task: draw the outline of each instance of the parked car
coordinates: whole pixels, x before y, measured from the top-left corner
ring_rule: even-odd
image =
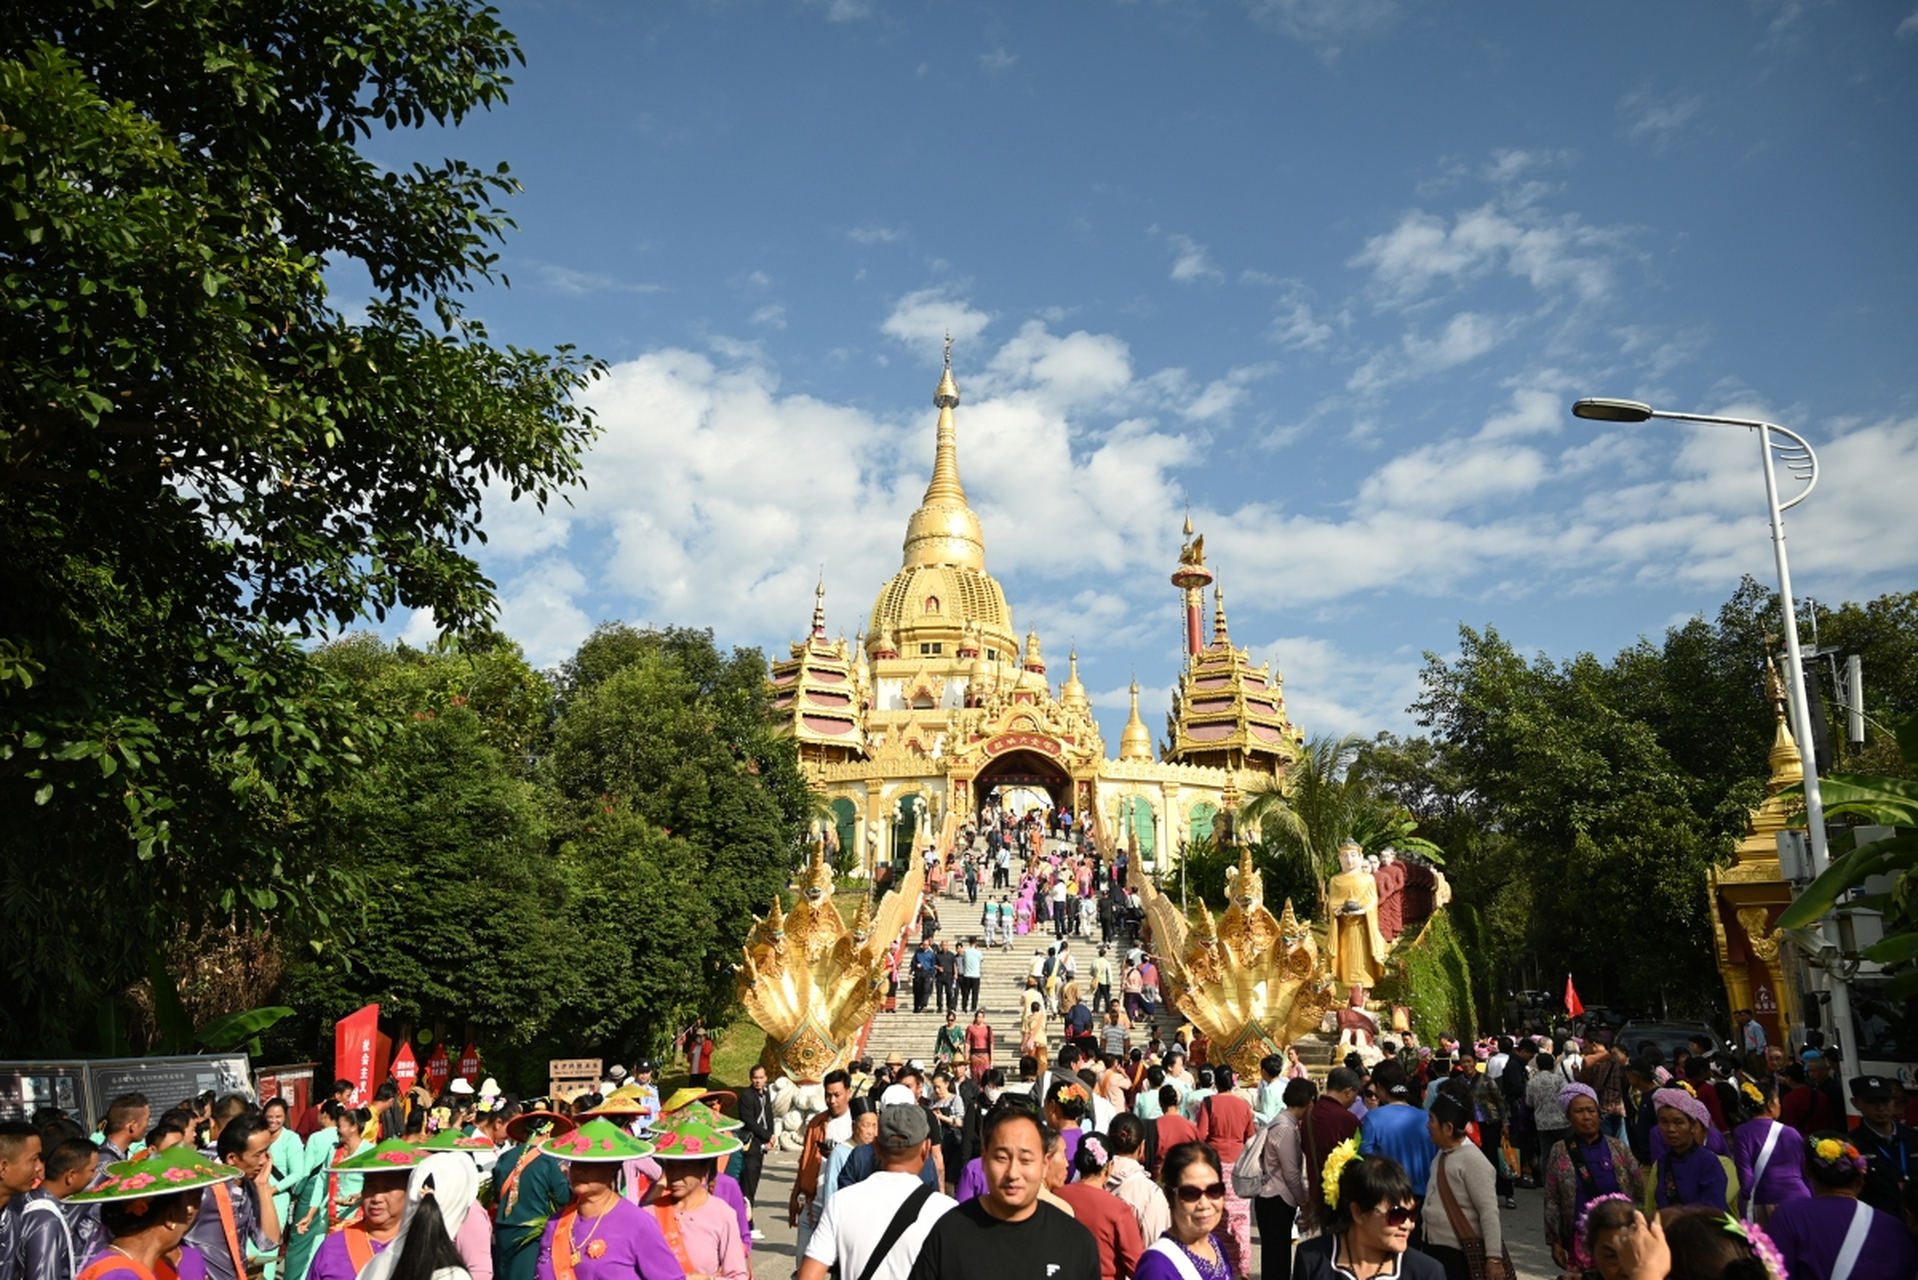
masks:
[[[1630,1056],[1635,1059],[1640,1056],[1639,1046],[1646,1041],[1656,1044],[1662,1052],[1664,1062],[1669,1068],[1679,1050],[1689,1051],[1691,1037],[1703,1036],[1709,1039],[1714,1052],[1731,1048],[1708,1023],[1701,1022],[1666,1022],[1634,1020],[1626,1024],[1617,1034],[1616,1041],[1624,1046]]]

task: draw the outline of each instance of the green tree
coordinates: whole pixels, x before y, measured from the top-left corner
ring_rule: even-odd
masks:
[[[755,649],[721,655],[708,631],[673,629],[650,631],[608,623],[595,631],[561,670],[561,696],[549,751],[541,763],[541,775],[574,824],[597,823],[609,809],[629,808],[635,816],[690,846],[697,859],[696,882],[706,927],[696,957],[706,985],[700,1013],[721,1017],[732,1004],[731,964],[756,912],[762,912],[788,880],[802,852],[805,833],[816,807],[791,742],[771,731],[764,657]]]
[[[349,888],[297,853],[310,835],[316,800],[378,730],[286,636],[408,605],[464,628],[492,610],[493,590],[466,553],[487,492],[544,502],[575,479],[592,423],[570,398],[598,366],[564,349],[550,355],[497,346],[462,311],[462,294],[493,279],[510,175],[452,160],[391,170],[360,150],[374,132],[450,125],[503,101],[519,48],[490,10],[469,0],[188,0],[156,6],[120,0],[0,2],[0,368],[0,599],[0,801],[14,818],[0,842],[0,920],[34,945],[9,949],[6,978],[29,997],[0,1010],[0,1044],[41,1052],[117,1039],[120,1000],[173,929],[255,924],[295,911],[317,926]],[[374,298],[351,316],[328,295],[328,279],[367,278]]]

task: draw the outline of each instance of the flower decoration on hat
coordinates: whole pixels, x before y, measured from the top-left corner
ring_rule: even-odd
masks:
[[[1823,1138],[1812,1145],[1812,1156],[1819,1164],[1838,1172],[1850,1171],[1854,1173],[1868,1172],[1868,1164],[1858,1148],[1849,1142],[1834,1138]]]
[[[1764,1092],[1754,1083],[1748,1080],[1743,1083],[1740,1090],[1743,1096],[1753,1103],[1762,1105],[1765,1100]]]
[[[1595,1270],[1595,1263],[1592,1256],[1589,1220],[1594,1210],[1600,1205],[1609,1201],[1622,1202],[1635,1207],[1636,1202],[1628,1195],[1621,1193],[1612,1193],[1596,1197],[1588,1202],[1578,1217],[1573,1234],[1573,1261],[1582,1272]]]
[[[1769,1280],[1787,1280],[1787,1267],[1781,1252],[1761,1226],[1754,1222],[1743,1221],[1728,1212],[1722,1216],[1720,1223],[1724,1230],[1746,1240],[1755,1255],[1763,1264]]]
[[[192,1191],[241,1177],[238,1169],[210,1161],[188,1146],[177,1146],[163,1152],[150,1148],[131,1159],[107,1166],[107,1175],[98,1186],[69,1198],[75,1204],[111,1202],[127,1203],[135,1214],[143,1213],[148,1202],[157,1197]]]
[[[1323,1195],[1327,1206],[1335,1210],[1339,1207],[1339,1184],[1342,1173],[1346,1165],[1359,1158],[1359,1139],[1355,1136],[1338,1144],[1327,1157],[1322,1172]]]
[[[554,1137],[541,1147],[542,1154],[566,1161],[608,1163],[641,1158],[654,1154],[653,1144],[634,1137],[611,1121],[603,1118],[593,1118],[569,1133]]]

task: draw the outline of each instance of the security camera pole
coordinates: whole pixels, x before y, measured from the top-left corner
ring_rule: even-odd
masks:
[[[1572,413],[1581,419],[1635,424],[1654,418],[1751,429],[1758,433],[1783,615],[1792,729],[1799,745],[1804,771],[1803,790],[1814,879],[1830,865],[1821,789],[1818,776],[1782,515],[1810,495],[1818,479],[1817,457],[1808,442],[1794,432],[1766,421],[1653,410],[1651,406],[1633,401],[1587,398],[1575,402]],[[1848,982],[1828,969],[1831,1018],[1840,1047],[1857,1061]],[[1776,466],[1779,461],[1803,487],[1790,499],[1780,503]],[[1835,918],[1827,916],[1821,928],[1834,950],[1840,950]]]

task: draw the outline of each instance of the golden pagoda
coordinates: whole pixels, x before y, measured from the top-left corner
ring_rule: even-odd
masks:
[[[1793,984],[1784,972],[1787,956],[1776,920],[1793,899],[1793,887],[1781,871],[1776,837],[1789,826],[1796,804],[1780,793],[1804,780],[1803,756],[1787,725],[1785,687],[1768,659],[1765,690],[1774,710],[1775,727],[1766,797],[1752,812],[1729,865],[1708,872],[1708,904],[1712,919],[1715,956],[1732,1010],[1750,1009],[1767,1032],[1768,1042],[1782,1045],[1798,1016]]]
[[[1138,709],[1138,682],[1116,759],[1110,758],[1073,650],[1066,680],[1055,691],[1037,630],[1018,631],[1003,588],[987,570],[984,533],[961,480],[957,411],[962,403],[948,345],[933,402],[938,411],[932,472],[922,502],[907,522],[900,569],[880,588],[859,643],[827,639],[822,586],[808,635],[772,668],[772,704],[799,747],[803,767],[831,804],[839,843],[863,875],[926,846],[947,815],[968,823],[982,806],[1039,797],[1080,814],[1107,845],[1135,841],[1146,862],[1212,832],[1215,820],[1257,781],[1277,773],[1298,734],[1286,720],[1276,677],[1229,643],[1221,604],[1212,646],[1199,650],[1196,622],[1191,628],[1194,651],[1181,681],[1167,756],[1158,760]],[[1195,618],[1200,589],[1213,580],[1189,521],[1178,574]]]

